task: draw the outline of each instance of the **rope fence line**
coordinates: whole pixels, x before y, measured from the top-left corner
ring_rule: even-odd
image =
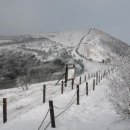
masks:
[[[59,109],[63,109],[69,106],[72,101],[76,95],[77,91],[76,91],[74,95],[71,99],[67,104],[68,105],[63,106],[65,107],[60,107],[54,106],[54,108]]]
[[[75,99],[74,99],[76,95],[77,91],[77,89],[75,93],[69,102],[67,103],[68,104],[63,107],[60,107],[54,106],[55,109],[65,109],[57,115],[54,117],[56,118],[62,114],[63,113],[69,108],[73,105],[77,98]],[[91,76],[92,75],[94,74],[90,74],[90,75],[90,78],[86,78],[86,80],[82,80],[82,82],[78,85],[81,85],[85,82],[89,81],[91,79],[95,79],[96,77],[100,78],[101,76],[101,72],[100,74],[101,70],[98,74],[98,77],[97,75],[95,76]],[[31,105],[41,99],[43,98],[41,97],[28,104],[22,107],[27,107],[27,106]],[[81,94],[78,95],[80,96],[84,96],[86,93],[86,89],[84,90],[80,90],[79,88],[79,92],[83,93]],[[46,114],[45,119],[44,118],[38,129],[39,130],[40,130],[40,129],[43,124],[49,112],[49,109],[47,113],[46,112],[47,115]],[[57,87],[45,87],[48,89],[52,89],[50,88],[56,89],[54,88],[59,88],[59,86]],[[33,92],[31,93],[25,97],[21,97],[24,98],[28,97],[34,94]],[[51,121],[46,125],[45,129],[47,129],[47,128],[51,122]],[[20,100],[20,97],[18,100],[12,101],[14,102]],[[107,73],[107,75],[110,74],[110,73],[111,72]],[[89,91],[93,88],[89,89],[87,90]],[[42,89],[39,89],[40,92]],[[3,105],[1,102],[0,105]],[[84,76],[86,76],[85,74]],[[77,79],[76,81],[78,81]],[[99,80],[98,82],[100,82]],[[105,76],[106,78],[106,75]]]
[[[83,91],[79,90],[81,92],[85,92],[86,91],[86,87]]]
[[[51,122],[50,120],[49,122],[44,129],[45,130],[48,128]]]
[[[64,109],[66,110],[64,110],[54,117],[56,118],[62,114],[63,113],[69,108],[73,105],[77,98],[69,105],[69,106]]]
[[[41,99],[41,97],[28,104],[23,106],[24,107],[19,106],[22,107],[18,110],[23,110],[29,106],[33,104]],[[11,109],[12,110],[8,109],[8,115],[10,115],[10,118],[9,119],[12,117],[10,114],[15,113],[15,108]],[[18,112],[14,115],[13,116],[15,116],[20,112]],[[21,112],[20,113],[21,115]],[[2,115],[2,117],[3,117],[3,116]]]
[[[20,97],[12,101],[8,100],[10,101],[6,102],[10,104],[16,102],[20,100],[28,97],[33,95],[34,94],[36,93],[30,93],[30,94],[20,98]],[[41,88],[40,92],[42,90]]]
[[[45,116],[42,121],[40,125],[37,130],[41,130],[40,129],[45,121],[45,120],[47,117],[50,110],[49,108],[47,112],[45,115]]]

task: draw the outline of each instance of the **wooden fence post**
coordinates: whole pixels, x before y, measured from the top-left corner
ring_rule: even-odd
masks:
[[[7,99],[5,98],[3,98],[3,123],[6,123],[7,121]]]
[[[53,128],[57,127],[55,125],[55,118],[54,114],[53,101],[51,100],[49,100],[49,104],[50,112],[51,126]]]
[[[77,105],[79,105],[79,85],[77,85]]]
[[[81,83],[81,76],[80,78],[80,85]]]
[[[98,85],[98,77],[96,77],[96,85]]]
[[[43,103],[45,103],[46,99],[46,85],[43,85]]]
[[[99,84],[100,82],[100,73],[98,79],[99,77]]]
[[[64,88],[64,82],[62,80],[61,89],[61,94],[63,94]]]
[[[95,90],[95,79],[93,79],[93,90]]]
[[[90,74],[88,74],[88,79],[90,79]]]
[[[86,82],[86,95],[88,95],[88,82]]]
[[[101,76],[101,81],[102,79],[102,74]]]
[[[72,79],[72,91],[73,89],[74,83],[74,79]]]
[[[86,81],[86,74],[85,76],[85,83]]]

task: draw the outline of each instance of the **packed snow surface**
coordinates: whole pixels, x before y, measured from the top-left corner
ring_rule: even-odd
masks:
[[[1,97],[7,97],[8,99],[8,112],[9,110],[8,117],[8,122],[4,124],[3,125],[1,121],[0,127],[0,130],[37,130],[39,127],[49,108],[48,101],[49,100],[53,100],[54,106],[54,111],[56,119],[56,130],[80,130],[78,129],[87,130],[128,130],[130,129],[129,120],[124,120],[119,117],[121,116],[117,114],[114,109],[107,96],[108,86],[107,84],[108,82],[107,78],[105,78],[95,87],[95,91],[93,91],[93,79],[95,78],[87,79],[89,88],[89,93],[87,97],[86,92],[86,83],[84,80],[84,75],[82,75],[82,83],[80,86],[80,105],[76,105],[76,85],[79,84],[79,77],[76,78],[74,88],[75,89],[71,90],[71,83],[67,84],[69,86],[64,88],[64,94],[60,94],[61,92],[60,88],[61,84],[60,84],[56,86],[54,85],[56,81],[49,82],[36,84],[30,86],[28,91],[23,91],[19,88],[3,90],[2,89],[0,93]],[[42,92],[43,84],[46,84],[47,88],[47,99],[46,103],[42,104]],[[50,121],[50,117],[48,112],[48,115],[45,121],[41,127],[41,130],[45,128]],[[50,123],[47,129],[50,130],[52,129]],[[1,103],[0,111],[2,114],[2,100]],[[69,103],[70,104],[69,108],[65,107],[64,106]],[[61,112],[65,110],[65,108],[66,108],[66,111],[62,113]],[[60,112],[61,114],[60,116],[59,114]],[[111,76],[112,74],[108,75]]]

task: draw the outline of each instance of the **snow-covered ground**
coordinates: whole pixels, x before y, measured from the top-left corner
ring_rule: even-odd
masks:
[[[79,77],[76,78],[76,80],[73,91],[72,89],[71,91],[71,84],[68,84],[68,87],[65,87],[65,89],[64,94],[60,94],[60,85],[55,86],[56,81],[48,82],[44,83],[34,84],[30,86],[28,91],[22,91],[21,88],[16,88],[4,90],[1,90],[0,93],[1,98],[0,105],[0,115],[1,119],[0,130],[37,130],[39,127],[49,108],[48,101],[49,100],[53,100],[55,108],[54,108],[56,119],[56,130],[80,130],[78,129],[87,130],[128,130],[130,129],[129,120],[123,120],[115,111],[107,96],[108,87],[107,82],[108,84],[108,80],[105,78],[97,85],[95,91],[92,90],[93,79],[92,77],[89,81],[87,78],[88,82],[89,90],[89,95],[87,96],[85,91],[86,87],[86,83],[84,81],[84,77],[82,74],[82,83],[80,86],[80,105],[76,105],[76,85],[79,84]],[[7,96],[8,100],[8,122],[4,124],[2,124],[2,98]],[[43,84],[46,84],[47,88],[47,100],[45,104],[42,103],[42,92]],[[48,112],[48,115],[45,121],[41,127],[41,130],[43,129],[44,130],[47,125],[50,121],[50,117]],[[58,114],[65,110],[68,106],[68,109],[60,115]],[[52,130],[51,125],[49,125],[47,129]],[[67,106],[65,105],[69,103],[69,105],[61,110],[62,107]],[[112,74],[111,72],[110,77]]]
[[[111,49],[117,48],[112,46],[102,43],[102,39],[106,42],[113,40],[109,35],[99,31],[93,29],[89,34],[89,30],[85,31],[69,31],[56,33],[52,33],[34,36],[39,38],[43,37],[47,37],[50,41],[46,40],[42,41],[38,41],[25,43],[21,43],[20,45],[10,45],[7,47],[1,47],[1,49],[22,49],[25,51],[35,51],[33,52],[41,51],[42,53],[53,52],[51,57],[55,57],[59,55],[64,49],[71,51],[71,55],[77,60],[82,60],[84,68],[82,75],[82,83],[80,86],[80,105],[76,105],[76,85],[79,84],[79,77],[76,77],[75,85],[74,86],[74,90],[71,90],[71,83],[67,84],[69,86],[64,88],[65,92],[61,95],[61,83],[55,86],[56,81],[51,81],[43,83],[36,84],[32,84],[27,91],[22,91],[21,87],[3,90],[0,91],[0,130],[38,130],[39,127],[49,108],[48,103],[49,99],[54,101],[56,121],[56,130],[110,130],[130,130],[129,119],[124,120],[116,113],[114,108],[108,98],[107,94],[109,90],[107,77],[103,79],[100,84],[97,85],[95,91],[92,91],[93,79],[87,79],[89,86],[89,93],[88,97],[85,93],[86,85],[84,81],[85,74],[88,78],[88,74],[94,73],[101,69],[101,73],[111,67],[110,64],[103,64],[98,62],[106,58],[115,57],[116,53]],[[8,102],[8,119],[7,123],[3,124],[2,121],[2,98],[6,97]],[[43,84],[46,84],[47,89],[46,92],[46,103],[42,104],[43,88]],[[41,127],[41,130],[46,128],[47,124],[51,121],[50,120],[49,112],[45,121]],[[50,123],[47,129],[50,130],[52,129]],[[119,49],[118,53],[123,50]],[[91,60],[87,60],[85,59],[93,59]],[[63,107],[63,109],[58,109]],[[62,114],[61,112],[65,110]],[[65,105],[69,103],[69,105]],[[61,115],[58,114],[61,113]]]

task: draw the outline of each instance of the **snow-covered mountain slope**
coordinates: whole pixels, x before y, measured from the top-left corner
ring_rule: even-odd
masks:
[[[87,33],[89,29],[85,29],[87,30],[82,31],[84,30],[73,30],[69,31],[57,32],[44,34],[38,35],[34,35],[34,37],[44,37],[42,36],[46,37],[51,40],[57,42],[55,43],[59,43],[66,47],[72,47],[77,46],[77,45],[80,41],[83,36],[87,34],[85,33]]]
[[[90,33],[84,37],[84,38],[81,42],[78,49],[79,54],[86,58],[86,59],[90,59],[96,61],[101,61],[117,57],[117,55],[120,56],[127,56],[129,52],[130,53],[128,49],[128,45],[125,43],[113,37],[108,34],[96,29],[91,29]]]
[[[93,61],[100,65],[101,61],[103,63],[112,63],[110,62],[114,60],[119,56],[130,56],[130,50],[128,45],[121,41],[113,37],[106,33],[96,29],[90,28],[92,29],[87,29],[84,31],[80,30],[76,30],[61,32],[51,33],[41,34],[26,36],[10,37],[6,39],[10,39],[13,41],[11,45],[11,43],[5,44],[4,43],[0,44],[0,57],[4,56],[5,53],[9,51],[9,55],[13,52],[14,52],[20,56],[19,54],[31,54],[44,66],[45,62],[49,62],[53,63],[57,59],[63,63],[62,69],[63,67],[64,69],[65,64],[72,63],[76,65],[78,72],[77,74],[81,74],[85,71],[89,71],[90,69],[90,65]],[[51,76],[52,74],[54,78],[57,74],[56,70],[53,70]],[[48,64],[48,65],[50,69],[50,64]],[[8,55],[6,57],[8,60]],[[47,75],[43,73],[43,75]],[[4,40],[6,40],[5,37]],[[36,67],[39,68],[39,66]],[[57,65],[59,64],[58,62]],[[60,74],[59,77],[61,76]]]
[[[37,53],[39,57],[42,54],[41,59],[46,57],[46,59],[47,59],[49,55],[54,58],[59,57],[60,54],[65,50],[69,53],[73,52],[73,50],[76,50],[79,55],[87,59],[97,61],[107,60],[118,56],[124,56],[129,55],[130,52],[128,48],[129,48],[128,45],[121,41],[113,37],[106,33],[96,29],[88,29],[84,31],[80,30],[76,30],[60,32],[43,34],[39,34],[30,36],[23,36],[16,38],[16,40],[12,39],[15,41],[17,41],[14,45],[2,46],[1,45],[0,50],[4,48],[6,48],[10,50],[15,48],[15,49],[23,51],[29,51],[35,54]],[[18,41],[18,45],[17,43]]]
[[[37,130],[44,118],[49,108],[48,103],[49,100],[53,100],[55,106],[56,124],[56,129],[61,130],[87,130],[85,129],[92,130],[130,130],[129,120],[123,121],[120,117],[115,111],[112,105],[109,101],[107,97],[108,88],[108,84],[109,80],[104,78],[101,83],[98,84],[95,91],[92,91],[93,85],[93,78],[87,80],[89,87],[89,96],[86,95],[86,89],[85,74],[88,78],[88,74],[96,73],[99,69],[101,74],[106,70],[111,67],[111,64],[105,64],[99,63],[99,61],[108,60],[108,61],[119,56],[125,56],[129,54],[128,45],[113,37],[99,30],[95,29],[90,29],[86,31],[76,31],[78,30],[56,33],[44,34],[26,37],[21,37],[17,39],[18,43],[16,42],[12,45],[8,45],[0,46],[0,52],[1,56],[8,51],[22,51],[22,53],[30,53],[34,54],[44,62],[42,64],[47,73],[41,73],[46,77],[48,77],[49,82],[46,82],[37,84],[33,84],[29,86],[29,90],[23,92],[20,87],[11,89],[3,90],[0,91],[0,130]],[[55,85],[56,81],[50,81],[54,75],[55,80],[56,78],[57,71],[53,71],[53,60],[57,58],[67,62],[72,62],[77,65],[76,68],[76,70],[80,69],[77,66],[81,66],[82,70],[82,74],[78,73],[82,78],[82,83],[80,86],[80,105],[76,105],[76,85],[79,84],[79,77],[76,77],[73,91],[71,88],[71,81],[64,89],[65,93],[61,95],[61,84]],[[2,98],[7,97],[8,103],[8,121],[6,124],[2,124]],[[46,93],[46,103],[44,104],[42,103],[43,97],[43,84],[46,84],[47,88]],[[65,106],[69,102],[72,106],[67,109],[64,107],[67,111],[58,117],[59,113],[65,110],[63,109],[56,109]],[[50,120],[48,115],[45,121],[41,128],[44,129],[47,125]],[[58,73],[61,74],[64,72],[64,68]],[[49,124],[48,130],[52,129]],[[52,63],[48,63],[51,58]],[[55,67],[58,64],[60,64],[56,62]],[[49,75],[49,71],[53,72]],[[49,68],[45,67],[49,65]],[[40,67],[38,70],[40,71]]]

